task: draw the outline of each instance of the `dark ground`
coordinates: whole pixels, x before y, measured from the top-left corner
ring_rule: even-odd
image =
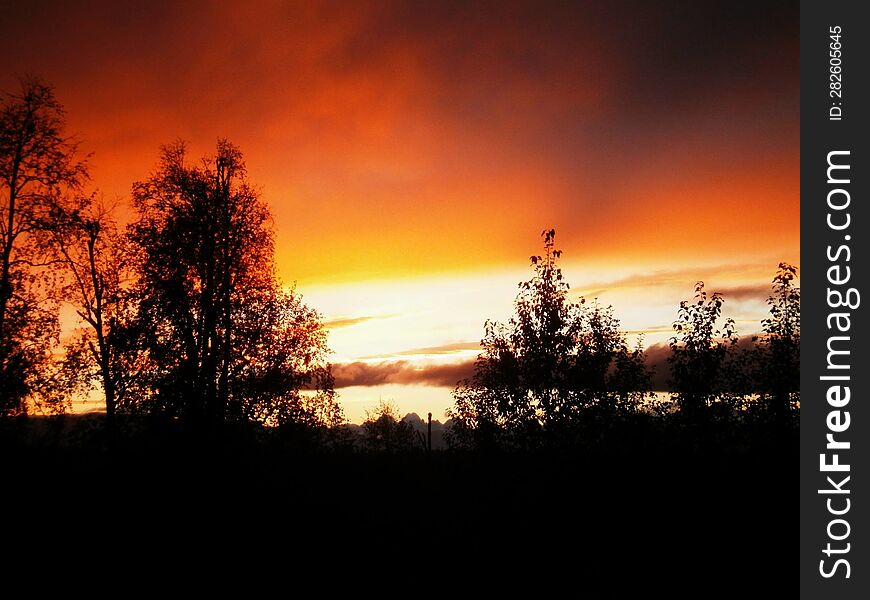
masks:
[[[728,596],[783,598],[797,594],[798,518],[798,433],[758,429],[739,432],[623,431],[597,447],[524,455],[480,455],[440,452],[399,455],[304,451],[274,440],[265,441],[234,433],[196,442],[175,427],[149,426],[134,433],[122,433],[111,444],[95,420],[69,418],[59,421],[5,423],[0,433],[5,476],[2,488],[3,546],[15,556],[6,568],[29,568],[40,562],[76,572],[112,573],[129,582],[193,577],[214,584],[226,580],[284,581],[288,587],[315,575],[298,569],[297,555],[341,577],[354,565],[364,567],[370,578],[415,578],[421,590],[452,595],[466,586],[466,578],[499,586],[534,585],[534,597],[551,597],[550,589],[572,597],[713,597]]]

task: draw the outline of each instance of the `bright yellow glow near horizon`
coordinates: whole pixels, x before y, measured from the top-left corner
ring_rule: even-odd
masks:
[[[477,356],[486,318],[505,322],[511,314],[518,283],[531,277],[531,268],[471,273],[446,274],[328,285],[313,285],[298,289],[306,302],[320,311],[329,330],[329,340],[340,381],[349,374],[343,366],[362,364],[349,381],[366,384],[339,388],[340,399],[350,420],[358,423],[381,400],[393,401],[403,413],[414,412],[422,416],[431,411],[435,419],[444,420],[444,412],[452,403],[451,388],[455,381],[450,365],[466,364]],[[725,293],[725,314],[736,320],[739,334],[748,335],[760,331],[760,320],[767,315],[766,301],[777,262],[716,265],[710,263],[663,270],[634,271],[630,268],[599,267],[590,268],[566,261],[562,270],[572,287],[571,298],[598,298],[602,304],[612,305],[632,343],[641,335],[645,346],[667,343],[679,301],[691,297],[695,280],[705,280],[708,290]]]

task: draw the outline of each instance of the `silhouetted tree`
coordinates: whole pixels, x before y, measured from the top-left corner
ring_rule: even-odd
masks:
[[[124,286],[131,283],[130,255],[126,239],[118,230],[110,209],[92,197],[84,197],[55,214],[55,224],[52,230],[54,243],[65,267],[64,299],[71,303],[85,326],[66,348],[66,369],[70,378],[76,380],[80,387],[90,388],[96,379],[103,387],[107,420],[112,423],[117,405],[124,401],[132,379],[137,376],[138,371],[126,355],[122,324],[132,316],[132,300]]]
[[[390,402],[379,401],[378,407],[371,411],[366,411],[366,418],[362,425],[363,433],[363,445],[367,450],[377,452],[400,453],[415,451],[421,451],[426,445],[420,433],[415,430],[412,424],[400,418],[397,407]]]
[[[342,418],[333,396],[323,331],[318,314],[303,306],[295,293],[283,293],[275,275],[269,210],[248,182],[241,152],[229,142],[220,139],[215,154],[196,166],[187,165],[183,142],[164,147],[159,167],[148,180],[134,185],[133,201],[139,216],[129,231],[139,254],[137,261],[139,309],[138,323],[150,362],[150,391],[138,400],[139,409],[178,415],[191,422],[219,422],[227,420],[253,419],[276,424],[299,418],[329,422]]]
[[[800,396],[800,288],[793,286],[798,271],[796,266],[781,262],[773,281],[773,294],[769,296],[767,302],[770,307],[770,317],[762,321],[763,335],[757,338],[754,352],[755,376],[757,388],[763,403],[774,417],[783,421],[798,407]]]
[[[39,367],[46,364],[59,335],[57,306],[53,294],[50,266],[55,258],[47,233],[54,225],[53,210],[65,201],[65,191],[78,187],[87,176],[86,163],[76,158],[77,144],[64,134],[64,112],[51,87],[35,78],[22,80],[20,93],[5,95],[0,106],[0,414],[26,412],[25,399],[36,391],[40,380],[48,379],[39,373]]]
[[[569,288],[557,263],[562,251],[555,249],[555,230],[543,231],[545,255],[530,257],[535,274],[532,279],[519,285],[520,291],[514,303],[515,314],[506,325],[487,321],[480,354],[472,377],[459,383],[454,392],[454,407],[448,412],[453,421],[447,439],[453,446],[525,446],[542,442],[541,434],[571,431],[586,417],[610,417],[620,411],[633,410],[636,402],[650,385],[641,350],[631,352],[611,308],[568,299]]]
[[[722,313],[723,297],[718,291],[709,296],[701,280],[696,284],[694,298],[690,301],[681,301],[676,320],[673,324],[675,335],[669,341],[671,354],[668,359],[671,369],[670,383],[673,397],[682,412],[693,417],[699,416],[715,402],[728,392],[728,385],[725,375],[726,360],[729,350],[737,341],[734,319],[726,318],[721,330],[718,325]]]
[[[638,340],[634,348],[629,349],[624,332],[620,330],[620,321],[615,317],[612,306],[603,307],[595,300],[590,304],[581,299],[581,309],[583,320],[583,327],[576,344],[576,356],[569,363],[572,369],[570,387],[579,398],[579,403],[600,420],[606,421],[633,413],[649,393],[651,386],[651,373],[646,367],[642,339]]]
[[[283,291],[276,287],[260,298],[249,297],[240,305],[234,319],[234,351],[238,357],[231,362],[229,375],[230,389],[230,419],[240,418],[280,427],[302,426],[307,428],[334,427],[344,422],[343,412],[335,399],[332,374],[326,359],[328,352],[326,331],[323,327],[318,313],[304,304],[295,290]]]

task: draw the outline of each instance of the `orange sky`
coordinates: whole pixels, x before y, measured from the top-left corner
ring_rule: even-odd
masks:
[[[110,198],[127,198],[131,183],[146,176],[157,160],[159,145],[182,137],[196,155],[208,152],[222,135],[244,150],[251,180],[262,189],[274,212],[279,268],[330,319],[363,319],[424,304],[415,294],[479,285],[488,304],[450,310],[464,328],[455,330],[447,322],[424,335],[407,335],[405,350],[475,341],[487,316],[506,316],[515,287],[544,227],[556,226],[570,281],[603,284],[652,272],[684,273],[660,303],[673,306],[703,274],[731,273],[724,285],[765,287],[779,259],[799,263],[799,125],[797,8],[791,3],[606,3],[534,3],[392,2],[120,3],[107,1],[2,3],[0,88],[14,90],[14,75],[33,72],[52,82],[91,158],[94,185]],[[427,315],[429,325],[368,321],[333,331],[336,355],[349,362],[402,348],[401,332],[428,330],[435,317]],[[668,326],[666,312],[623,307],[634,328]],[[370,351],[346,340],[355,327]],[[763,294],[745,319],[761,316]]]

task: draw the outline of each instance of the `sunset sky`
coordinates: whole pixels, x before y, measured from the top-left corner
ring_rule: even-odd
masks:
[[[565,274],[575,292],[612,304],[632,337],[642,332],[647,345],[666,341],[679,300],[690,296],[696,279],[726,294],[725,312],[738,320],[738,333],[757,332],[773,272],[781,259],[799,265],[799,129],[798,8],[795,2],[573,2],[53,2],[0,0],[0,89],[15,91],[17,76],[33,73],[51,82],[90,158],[93,186],[110,199],[128,200],[132,182],[145,178],[157,162],[160,145],[180,138],[189,142],[193,156],[209,153],[218,137],[227,137],[244,151],[250,176],[272,208],[277,236],[277,260],[283,281],[296,287],[327,321],[340,395],[349,418],[357,422],[380,398],[392,400],[402,409],[442,419],[454,382],[467,373],[487,318],[507,319],[518,281],[529,278],[528,256],[540,252],[540,230],[555,226]]]

